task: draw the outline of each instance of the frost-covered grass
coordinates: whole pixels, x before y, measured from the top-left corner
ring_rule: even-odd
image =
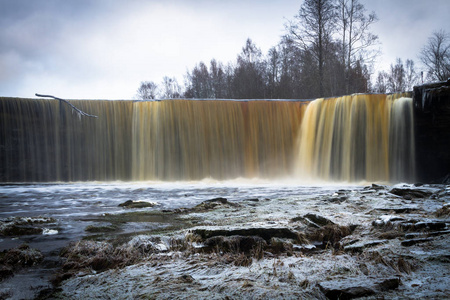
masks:
[[[71,262],[71,256],[82,266],[61,284],[61,290],[54,297],[79,299],[83,298],[158,299],[174,298],[179,299],[307,299],[327,299],[321,286],[345,284],[357,286],[373,286],[375,282],[398,277],[401,286],[377,290],[375,295],[365,297],[372,300],[377,297],[396,298],[411,298],[424,297],[439,298],[449,294],[450,275],[448,271],[449,236],[444,232],[435,235],[427,241],[408,247],[400,245],[411,228],[394,222],[442,222],[448,225],[447,215],[439,213],[448,204],[448,195],[439,196],[439,188],[434,196],[426,199],[408,199],[389,194],[386,189],[371,190],[360,188],[338,191],[329,194],[245,201],[241,201],[234,205],[219,205],[203,211],[195,210],[185,210],[177,217],[187,220],[194,217],[198,225],[188,229],[180,229],[155,235],[138,235],[126,243],[116,246],[103,242],[85,241],[68,248],[67,263]],[[223,232],[244,232],[240,229],[252,230],[261,229],[285,228],[299,233],[302,238],[272,238],[268,240],[231,235],[225,237]],[[323,217],[329,224],[315,227],[304,217],[309,214]],[[108,259],[115,262],[105,268],[97,268],[88,260]],[[219,232],[221,236],[206,238],[196,234],[197,229]],[[429,235],[430,231],[422,230],[421,235]],[[411,207],[415,209],[400,210],[399,207]]]

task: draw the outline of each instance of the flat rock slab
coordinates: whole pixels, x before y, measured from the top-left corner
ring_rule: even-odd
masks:
[[[432,238],[416,238],[418,239],[413,239],[405,240],[401,242],[401,245],[407,247],[412,246],[416,244],[421,243],[432,241]]]
[[[296,217],[292,219],[291,218],[291,222],[295,222],[300,221],[311,227],[318,228],[320,228],[327,225],[334,225],[335,223],[328,219],[316,214],[309,213],[302,216]]]
[[[394,188],[389,191],[389,193],[406,198],[426,198],[439,191],[438,189],[430,188]]]
[[[319,283],[319,287],[328,299],[334,300],[340,299],[338,300],[350,299],[367,296],[373,295],[379,292],[388,290],[395,289],[399,286],[400,282],[400,278],[396,278],[380,279],[376,280],[367,278],[353,278],[355,279],[350,279],[327,281]]]
[[[377,246],[378,245],[388,242],[388,240],[384,240],[375,240],[363,242],[358,242],[344,247],[344,251],[351,252],[362,252],[364,249]]]

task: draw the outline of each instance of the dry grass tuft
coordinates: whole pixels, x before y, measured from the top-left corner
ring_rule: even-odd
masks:
[[[310,240],[322,242],[323,248],[333,248],[337,250],[341,248],[340,240],[344,237],[349,235],[352,233],[354,228],[350,226],[342,226],[334,224],[330,224],[313,231],[308,234],[308,239]]]
[[[436,211],[435,214],[438,217],[449,217],[450,215],[450,204],[447,204],[445,205],[441,208]]]
[[[379,263],[391,268],[396,271],[397,275],[401,275],[401,273],[411,274],[411,272],[415,270],[417,267],[416,263],[405,258],[401,256],[391,258],[387,256],[384,256],[377,251],[373,252],[371,252],[368,257],[368,259],[374,261],[375,263]]]

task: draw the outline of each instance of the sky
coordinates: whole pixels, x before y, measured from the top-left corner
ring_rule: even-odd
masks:
[[[0,96],[33,98],[35,93],[48,94],[67,99],[133,99],[142,80],[161,83],[163,76],[174,77],[183,85],[185,74],[201,61],[208,63],[212,59],[225,63],[234,61],[249,37],[266,54],[269,49],[277,44],[284,33],[284,25],[298,13],[303,0],[69,0],[0,0]],[[381,53],[375,65],[376,70],[387,70],[396,58],[413,59],[420,69],[419,52],[433,32],[442,29],[450,33],[450,0],[360,0],[368,11],[374,11],[380,20],[371,27],[371,31],[379,36]]]

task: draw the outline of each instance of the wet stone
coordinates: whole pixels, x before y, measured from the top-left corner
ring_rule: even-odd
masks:
[[[219,198],[215,198],[203,201],[203,202],[197,205],[193,208],[191,209],[187,209],[186,212],[192,211],[195,212],[200,212],[218,208],[221,207],[239,206],[239,205],[235,203],[229,202],[226,198],[218,197]]]
[[[356,278],[354,279],[347,279],[341,280],[327,281],[319,283],[319,287],[328,299],[340,299],[338,300],[346,299],[350,299],[374,295],[379,292],[384,291],[390,290],[398,288],[400,281],[398,278],[392,278],[377,280],[366,278]]]
[[[136,201],[128,200],[129,201],[125,201],[125,202],[118,205],[119,207],[128,208],[142,208],[153,207],[157,205],[157,203],[151,202],[140,201]]]
[[[401,242],[401,245],[407,247],[415,245],[419,243],[422,243],[432,241],[432,238],[416,238],[418,239],[413,239],[405,240]]]
[[[319,228],[328,225],[334,225],[335,223],[328,219],[316,214],[308,213],[310,214],[306,214],[302,217],[297,217],[292,219],[293,222],[300,221],[311,227]]]
[[[30,226],[18,225],[14,224],[10,224],[1,229],[0,234],[6,236],[14,236],[33,235],[42,234],[43,230],[42,228]]]
[[[435,231],[442,230],[446,228],[446,223],[443,221],[415,221],[413,220],[408,222],[402,223],[399,224],[399,228],[406,231]]]
[[[2,281],[7,278],[13,276],[13,269],[10,267],[3,265],[4,266],[0,266],[0,281]]]
[[[422,189],[416,188],[418,189],[408,188],[394,188],[389,191],[392,194],[399,196],[406,197],[410,200],[413,198],[425,198],[430,196],[434,193],[430,190]]]

